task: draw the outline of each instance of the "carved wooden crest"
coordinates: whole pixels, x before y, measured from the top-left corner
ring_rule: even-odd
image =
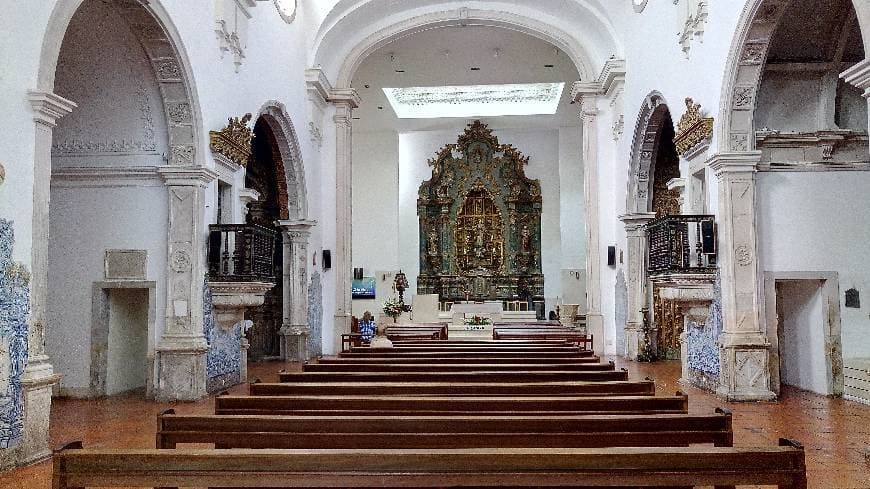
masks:
[[[241,119],[230,117],[228,120],[228,125],[223,129],[219,131],[210,131],[210,147],[213,151],[226,157],[235,163],[242,166],[246,166],[252,154],[251,142],[253,135],[253,130],[247,126],[252,117],[251,113],[247,113]]]
[[[713,118],[703,117],[700,104],[694,103],[693,99],[689,97],[685,99],[686,109],[678,124],[674,142],[678,154],[683,155],[700,143],[711,138],[713,130]]]

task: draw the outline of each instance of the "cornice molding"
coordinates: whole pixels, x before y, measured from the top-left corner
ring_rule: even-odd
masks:
[[[35,114],[34,119],[36,122],[45,124],[54,127],[58,119],[70,113],[77,107],[76,103],[51,92],[35,91],[28,91],[28,99]]]
[[[208,168],[202,167],[161,166],[157,168],[157,172],[163,179],[167,186],[198,186],[205,187],[218,177],[218,173]]]

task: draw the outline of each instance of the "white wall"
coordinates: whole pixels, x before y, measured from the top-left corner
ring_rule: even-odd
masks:
[[[106,377],[106,391],[107,395],[125,392],[145,386],[148,363],[147,359],[148,347],[148,289],[133,289],[118,288],[109,290],[109,326]]]
[[[70,389],[85,388],[90,385],[90,374],[93,282],[104,280],[104,261],[106,249],[141,249],[147,252],[147,280],[156,280],[156,324],[154,341],[158,339],[164,323],[165,281],[160,279],[166,269],[166,238],[168,218],[168,196],[164,186],[158,181],[155,186],[102,188],[73,186],[69,183],[57,182],[53,187],[50,207],[49,278],[46,342],[46,348],[56,370],[63,375],[60,387]]]
[[[843,358],[870,357],[870,298],[870,271],[867,264],[867,244],[870,240],[870,219],[866,210],[870,207],[870,172],[838,172],[771,172],[759,173],[757,194],[758,204],[759,253],[765,271],[833,271],[839,273],[840,306],[842,329]],[[857,289],[861,295],[861,309],[845,308],[843,292],[851,288]]]
[[[827,383],[827,369],[825,356],[824,337],[825,323],[822,312],[821,282],[817,280],[799,280],[778,282],[782,304],[783,317],[781,318],[782,330],[780,334],[780,369],[781,383],[825,395],[830,394]]]

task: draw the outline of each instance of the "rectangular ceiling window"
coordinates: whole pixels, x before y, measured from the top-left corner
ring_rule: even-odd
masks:
[[[518,115],[551,115],[556,113],[565,83],[534,83],[532,84],[513,84],[423,87],[383,88],[385,94],[398,118],[403,119],[486,117]]]

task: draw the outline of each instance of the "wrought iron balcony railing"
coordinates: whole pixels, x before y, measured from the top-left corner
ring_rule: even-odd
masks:
[[[673,273],[712,273],[716,266],[716,241],[715,218],[711,215],[673,215],[655,219],[646,225],[648,244],[648,271],[651,276]]]
[[[245,281],[249,282],[260,281],[274,281],[274,258],[277,232],[261,226],[244,224],[209,225],[209,250],[208,254],[209,272],[209,279],[215,281]]]

